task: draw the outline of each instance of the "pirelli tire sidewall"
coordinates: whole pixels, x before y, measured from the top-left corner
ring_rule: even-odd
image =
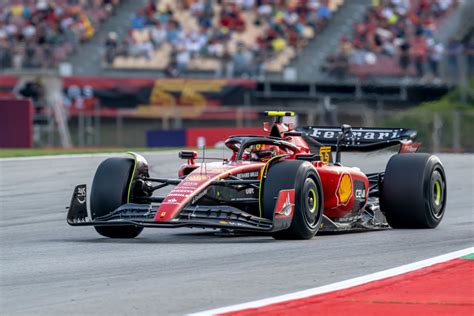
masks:
[[[263,186],[263,203],[264,217],[273,219],[275,207],[280,190],[295,189],[295,201],[293,216],[291,224],[288,229],[274,233],[273,237],[277,239],[311,239],[318,232],[322,219],[322,215],[324,203],[321,181],[319,176],[316,170],[311,163],[304,161],[292,160],[276,162],[270,166]],[[312,213],[307,201],[309,195],[314,193],[315,199],[315,208]]]
[[[380,201],[381,210],[384,214],[390,226],[394,228],[434,228],[438,226],[444,216],[447,199],[447,188],[446,177],[443,165],[437,156],[426,154],[398,154],[391,157],[387,165],[383,180]]]

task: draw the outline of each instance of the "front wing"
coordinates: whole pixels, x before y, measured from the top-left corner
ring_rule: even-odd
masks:
[[[87,208],[86,185],[79,185],[75,188],[68,211],[67,220],[68,224],[72,226],[116,226],[131,225],[143,227],[156,227],[167,228],[190,227],[231,229],[244,231],[271,232],[281,230],[288,228],[291,223],[291,217],[280,219],[271,220],[255,216],[231,206],[211,206],[199,205],[183,208],[178,217],[165,222],[158,222],[153,219],[160,204],[142,204],[128,203],[119,207],[108,215],[92,219],[88,214]]]
[[[144,204],[128,203],[119,207],[108,215],[92,219],[88,214],[87,208],[86,185],[77,185],[74,191],[69,208],[67,218],[68,224],[72,226],[117,226],[132,225],[141,227],[170,228],[189,227],[222,229],[255,232],[273,232],[286,229],[290,226],[292,217],[283,218],[277,217],[272,220],[255,216],[234,207],[226,205],[216,206],[197,205],[183,208],[177,217],[168,221],[158,222],[154,220],[155,216],[160,204]],[[318,232],[323,233],[348,232],[379,230],[384,230],[389,228],[384,218],[380,219],[373,215],[345,223],[335,222],[323,215],[322,223]]]

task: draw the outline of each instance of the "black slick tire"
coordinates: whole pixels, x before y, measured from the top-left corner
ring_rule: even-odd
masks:
[[[275,207],[280,190],[295,189],[295,202],[293,218],[290,227],[285,230],[276,232],[271,235],[276,239],[309,239],[313,238],[319,229],[322,219],[322,214],[324,202],[321,182],[318,174],[313,166],[308,162],[294,160],[277,162],[270,166],[263,187],[263,214],[265,218],[273,219]]]
[[[129,188],[134,166],[134,160],[129,158],[109,158],[102,162],[97,169],[92,183],[90,203],[92,219],[106,215],[127,202]],[[142,232],[143,228],[132,225],[124,225],[122,226],[96,226],[94,227],[100,235],[111,238],[135,238]]]
[[[385,214],[387,221],[392,228],[434,228],[438,226],[444,215],[447,198],[447,194],[446,178],[444,169],[438,157],[427,154],[398,154],[391,157],[387,165],[382,185],[380,201],[381,210]]]

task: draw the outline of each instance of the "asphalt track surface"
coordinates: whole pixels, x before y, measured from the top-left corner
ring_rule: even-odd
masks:
[[[70,227],[65,223],[66,211],[74,186],[82,182],[90,185],[95,169],[104,156],[86,156],[68,158],[0,159],[0,313],[4,315],[29,314],[53,315],[68,314],[96,314],[123,315],[127,314],[180,315],[275,296],[328,284],[391,268],[473,246],[474,242],[474,155],[462,154],[440,154],[448,176],[448,204],[446,214],[440,226],[433,230],[397,230],[317,236],[309,241],[276,241],[266,236],[224,237],[216,236],[210,230],[186,229],[145,229],[139,238],[131,240],[114,240],[100,237],[92,227]],[[152,176],[176,177],[176,169],[182,162],[176,158],[177,153],[144,154],[152,166]],[[343,157],[345,165],[359,165],[363,171],[384,170],[387,155],[372,154],[368,156],[355,155]]]

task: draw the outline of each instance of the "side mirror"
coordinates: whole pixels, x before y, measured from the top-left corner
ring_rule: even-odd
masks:
[[[194,163],[194,161],[197,157],[197,152],[193,151],[180,151],[178,155],[180,159],[187,159],[189,163],[190,162]]]
[[[197,152],[193,151],[180,151],[178,155],[180,159],[193,159],[197,158]]]

